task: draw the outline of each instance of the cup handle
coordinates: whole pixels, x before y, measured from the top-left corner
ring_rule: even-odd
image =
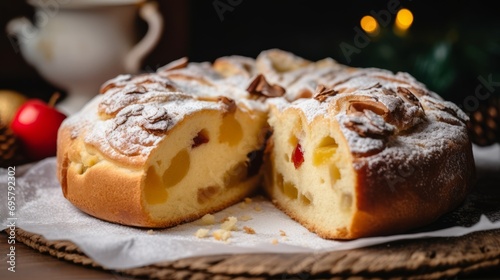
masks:
[[[135,73],[139,71],[140,65],[143,59],[153,48],[158,42],[161,36],[163,29],[164,21],[163,23],[163,18],[158,8],[158,4],[155,2],[147,2],[140,6],[139,16],[148,24],[148,30],[146,34],[143,39],[136,44],[129,52],[126,56],[124,62],[125,70],[129,73]]]

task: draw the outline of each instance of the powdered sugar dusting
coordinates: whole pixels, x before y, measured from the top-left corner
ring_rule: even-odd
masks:
[[[145,160],[151,152],[167,135],[168,131],[187,116],[202,110],[225,110],[227,105],[218,101],[217,97],[226,96],[236,100],[236,104],[243,110],[268,110],[262,102],[247,99],[248,95],[244,88],[247,79],[236,77],[224,78],[213,70],[207,72],[208,63],[190,65],[185,69],[176,69],[159,74],[153,73],[134,76],[128,75],[121,75],[105,83],[102,88],[102,94],[97,96],[80,112],[68,118],[64,125],[71,127],[73,139],[84,133],[84,143],[93,146],[112,159],[118,159],[126,157],[132,162],[139,164]]]
[[[158,73],[143,74],[135,76],[121,75],[103,84],[102,95],[96,97],[84,111],[66,122],[73,127],[73,138],[86,129],[85,143],[94,145],[107,154],[123,156],[137,156],[144,159],[176,124],[186,116],[201,110],[223,110],[225,105],[217,101],[217,97],[224,96],[235,100],[241,109],[266,111],[270,103],[279,110],[293,108],[301,110],[309,123],[319,116],[329,116],[338,123],[348,142],[351,152],[359,157],[372,157],[379,153],[398,153],[410,146],[421,154],[445,148],[449,141],[464,143],[468,141],[465,130],[466,115],[452,103],[445,101],[407,73],[393,73],[387,70],[372,68],[354,68],[342,65],[331,59],[312,62],[278,50],[263,51],[256,59],[234,56],[220,58],[213,65],[207,62],[197,63],[182,63],[174,67],[159,68]],[[257,74],[263,74],[269,83],[278,85],[286,89],[285,97],[262,100],[251,99],[246,89]],[[321,99],[311,98],[319,85],[331,90],[331,95]]]

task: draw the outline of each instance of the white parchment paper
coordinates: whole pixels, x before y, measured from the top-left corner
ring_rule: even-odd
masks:
[[[461,207],[429,226],[406,234],[359,239],[352,241],[335,241],[322,239],[292,220],[273,206],[265,197],[253,197],[251,202],[240,203],[214,214],[217,223],[209,227],[197,221],[171,228],[160,230],[142,229],[118,225],[99,220],[83,213],[74,207],[63,197],[60,186],[55,176],[55,158],[49,158],[28,166],[16,167],[15,211],[11,214],[7,206],[7,169],[0,170],[0,183],[5,186],[0,195],[0,213],[1,229],[7,229],[12,223],[26,231],[42,235],[49,240],[68,240],[78,245],[81,250],[96,262],[109,269],[123,269],[137,267],[163,261],[170,261],[188,257],[230,253],[243,253],[270,252],[274,253],[321,252],[357,248],[399,240],[432,237],[458,236],[477,231],[500,228],[500,201],[487,194],[476,193],[470,196]],[[486,148],[474,147],[476,166],[489,175],[500,174],[500,145]],[[226,241],[215,240],[211,233],[220,227],[220,221],[229,216],[238,218],[237,226],[239,230],[231,232],[232,236]],[[205,238],[199,238],[194,235],[199,228],[210,229],[210,234]],[[249,234],[242,230],[244,226],[254,229],[256,234]]]

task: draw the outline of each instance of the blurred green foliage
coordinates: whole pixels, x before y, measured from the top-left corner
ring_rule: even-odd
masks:
[[[419,29],[418,26],[413,26],[403,35],[398,35],[392,30],[392,26],[382,28],[377,36],[371,38],[371,43],[357,55],[353,57],[352,65],[364,67],[368,66],[385,68],[394,71],[402,71],[410,73],[429,88],[449,100],[459,104],[463,102],[465,97],[475,94],[476,87],[481,84],[477,77],[491,77],[492,81],[500,83],[500,24],[485,22],[472,25],[458,20],[446,25],[436,25],[433,29],[425,28]],[[492,91],[492,96],[500,96],[500,86]]]

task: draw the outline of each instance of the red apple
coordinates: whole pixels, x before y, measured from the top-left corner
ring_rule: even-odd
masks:
[[[11,129],[18,137],[22,141],[27,157],[34,161],[39,160],[56,155],[57,141],[57,136],[58,130],[62,122],[67,116],[56,109],[51,105],[39,99],[28,99],[17,111],[11,123]]]

